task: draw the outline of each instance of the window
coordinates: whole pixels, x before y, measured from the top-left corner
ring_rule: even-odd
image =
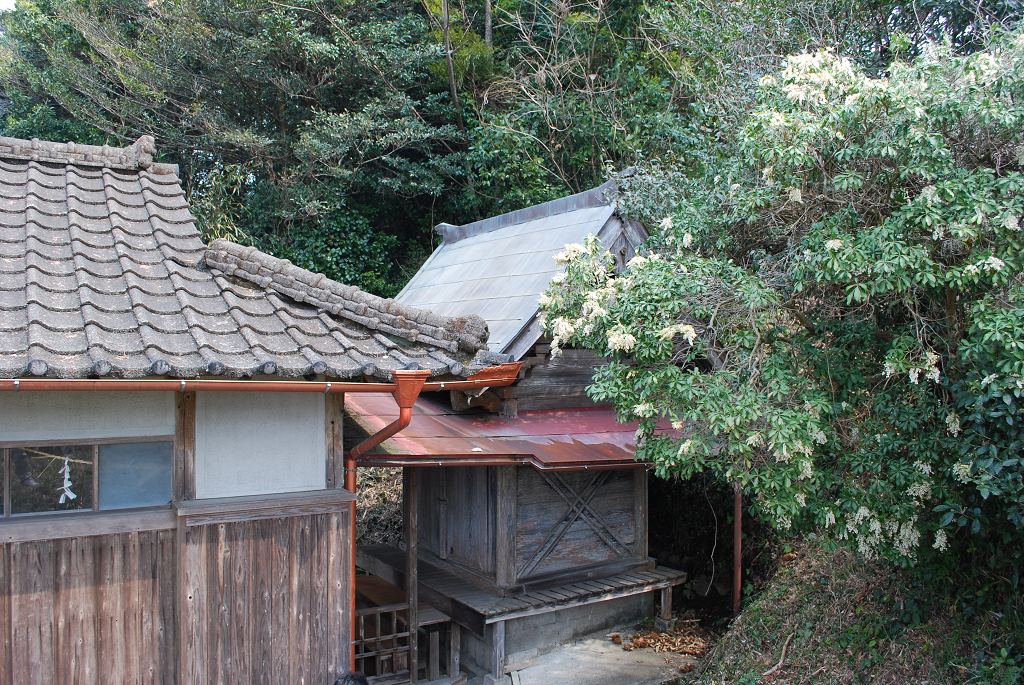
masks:
[[[17,446],[2,450],[4,486],[3,517],[46,512],[77,511],[98,511],[167,505],[172,497],[172,475],[173,451],[171,441],[109,444]]]

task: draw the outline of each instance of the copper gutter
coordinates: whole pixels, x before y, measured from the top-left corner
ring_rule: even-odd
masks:
[[[348,393],[394,393],[399,389],[395,383],[278,381],[259,381],[228,379],[69,379],[23,378],[19,379],[0,379],[0,391],[152,391],[175,392],[200,391],[285,392]],[[506,386],[515,381],[518,368],[502,375],[454,381],[436,381],[422,384],[422,392],[429,392]],[[405,373],[401,370],[392,373]]]

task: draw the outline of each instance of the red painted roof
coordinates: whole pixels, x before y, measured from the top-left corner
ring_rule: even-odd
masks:
[[[389,439],[374,451],[360,458],[359,463],[365,466],[386,465],[397,466],[453,463],[468,464],[530,463],[542,469],[618,468],[646,466],[634,460],[636,423],[618,424],[613,410],[608,408],[588,408],[521,412],[517,418],[506,418],[489,414],[459,414],[421,397],[414,406],[411,424],[395,437]],[[398,409],[391,396],[371,394],[346,395],[346,410],[368,433],[374,433],[398,417]]]

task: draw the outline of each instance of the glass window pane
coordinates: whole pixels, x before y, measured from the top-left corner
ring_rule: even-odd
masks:
[[[167,505],[172,497],[172,442],[167,442],[103,445],[99,446],[99,510]]]
[[[11,510],[13,514],[92,509],[93,461],[93,445],[83,446],[51,446],[12,448],[9,452],[9,473]]]

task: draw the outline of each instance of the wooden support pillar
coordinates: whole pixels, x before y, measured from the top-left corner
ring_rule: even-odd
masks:
[[[505,646],[505,621],[500,621],[492,624],[492,676],[496,681],[501,682],[504,678],[504,668],[506,659]]]
[[[666,621],[671,620],[672,616],[673,589],[672,586],[667,586],[661,590],[661,595],[660,618]]]
[[[495,582],[498,587],[505,588],[514,584],[516,580],[516,561],[515,557],[516,541],[516,529],[517,467],[513,465],[494,467],[497,473],[496,492],[495,555]]]
[[[450,621],[447,668],[447,677],[452,678],[457,678],[460,673],[461,633],[461,626],[454,621]]]
[[[327,489],[341,489],[345,486],[343,430],[344,406],[344,393],[339,393],[325,394],[325,405],[326,462],[326,475],[325,480]]]
[[[410,683],[418,683],[418,545],[419,467],[403,467],[404,495],[404,520],[406,551],[406,591],[409,604],[408,615],[409,645],[409,673]]]
[[[428,681],[435,681],[440,679],[440,670],[439,666],[440,654],[440,649],[439,640],[440,632],[436,627],[429,632],[429,650],[427,664],[427,675]]]
[[[172,489],[174,500],[179,501],[195,499],[196,493],[195,465],[196,449],[196,391],[175,392],[176,419],[175,424],[174,457],[174,471]]]

